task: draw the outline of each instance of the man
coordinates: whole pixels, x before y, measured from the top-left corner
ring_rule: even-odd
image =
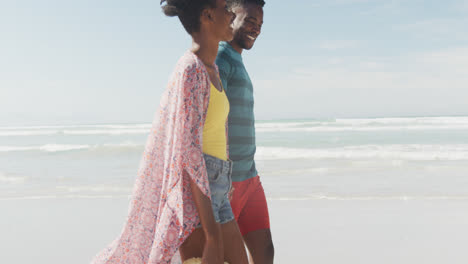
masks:
[[[274,249],[271,237],[268,209],[263,188],[255,166],[254,157],[256,149],[255,138],[253,86],[243,63],[241,55],[243,51],[251,49],[260,33],[263,22],[263,12],[264,0],[226,0],[233,13],[237,16],[233,22],[234,36],[232,42],[220,42],[216,63],[219,68],[222,83],[230,103],[230,112],[228,120],[229,140],[229,158],[234,162],[232,171],[233,187],[231,206],[244,239],[252,258],[254,264],[273,264]]]

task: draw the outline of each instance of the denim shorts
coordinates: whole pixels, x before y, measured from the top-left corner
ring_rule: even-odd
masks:
[[[207,154],[203,154],[205,162],[210,186],[212,207],[215,219],[217,223],[223,224],[233,220],[234,218],[229,199],[229,192],[232,187],[232,180],[231,176],[232,170],[232,161],[227,161],[216,158]],[[201,227],[201,223],[197,227]]]

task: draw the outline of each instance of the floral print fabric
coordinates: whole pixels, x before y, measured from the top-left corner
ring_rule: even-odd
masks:
[[[211,197],[205,164],[202,151],[202,133],[209,101],[210,85],[209,76],[203,63],[194,53],[188,51],[178,62],[169,82],[168,86],[161,100],[160,108],[155,117],[145,148],[138,173],[129,210],[127,221],[120,236],[106,249],[99,253],[92,263],[97,264],[150,264],[171,263],[172,258],[182,243],[191,233],[199,222],[198,214],[191,195],[190,180],[191,178],[206,196]]]

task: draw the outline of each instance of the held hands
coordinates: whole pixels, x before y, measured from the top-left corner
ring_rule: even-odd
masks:
[[[190,259],[189,259],[183,262],[183,264],[202,264],[202,259],[200,258],[192,258]],[[224,262],[224,264],[229,264],[228,262]]]
[[[206,264],[223,264],[224,260],[224,251],[221,227],[220,224],[216,223],[212,208],[211,200],[203,194],[196,184],[191,179],[190,183],[193,197],[199,216],[205,238],[205,242],[202,255],[201,263]]]
[[[210,235],[205,234],[205,242],[203,251],[202,258],[191,258],[184,261],[183,264],[230,264],[224,261],[224,251],[222,239],[221,234],[216,231]]]
[[[204,250],[203,251],[202,262],[200,263],[207,264],[223,264],[224,262],[223,263],[224,254],[223,249],[220,242],[214,239],[210,239],[205,242]]]

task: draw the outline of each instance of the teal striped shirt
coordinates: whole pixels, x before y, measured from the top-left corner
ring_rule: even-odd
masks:
[[[220,42],[216,63],[219,67],[220,77],[230,103],[230,111],[228,119],[229,151],[229,157],[233,162],[232,179],[236,182],[243,181],[258,175],[255,165],[254,157],[256,150],[253,87],[251,81],[243,63],[241,55],[233,49],[231,45],[226,42]]]

